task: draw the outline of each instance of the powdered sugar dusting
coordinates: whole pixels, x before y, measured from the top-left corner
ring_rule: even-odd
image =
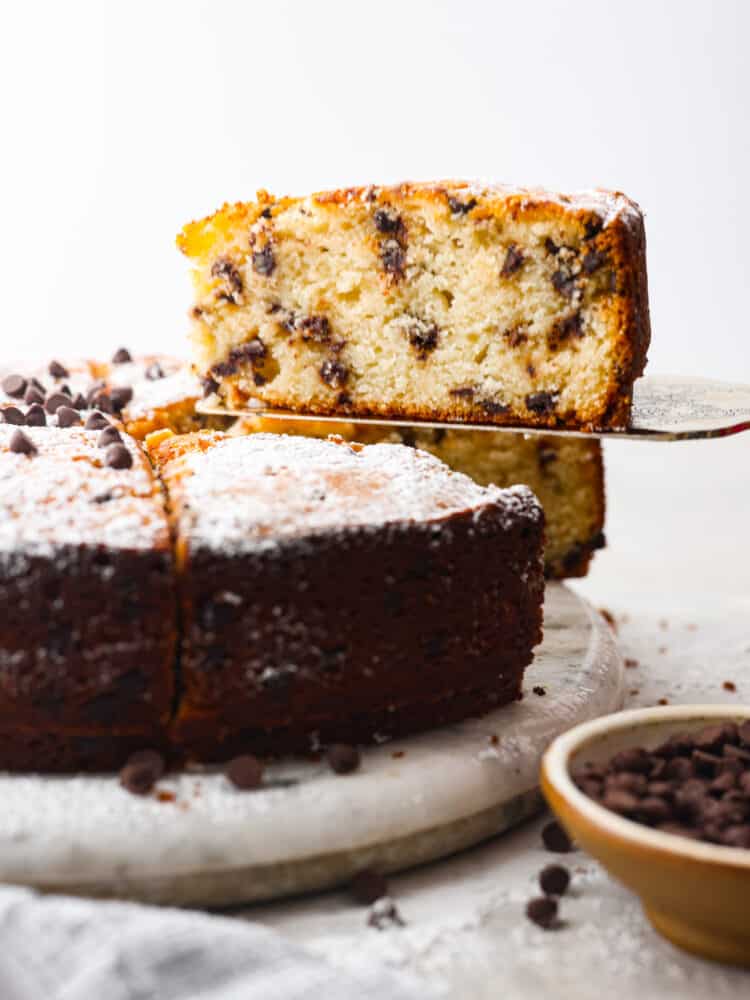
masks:
[[[114,469],[105,465],[105,450],[97,447],[98,432],[80,428],[60,429],[53,427],[23,428],[23,432],[34,444],[37,453],[31,456],[10,452],[9,444],[16,427],[0,425],[0,561],[7,571],[22,572],[26,556],[37,555],[53,558],[61,545],[105,546],[112,549],[145,549],[168,546],[168,534],[160,491],[144,455],[135,441],[123,434],[123,441],[133,458],[131,469]]]
[[[440,524],[454,515],[470,512],[477,521],[489,508],[502,511],[509,526],[520,518],[537,520],[542,510],[528,487],[480,487],[465,475],[454,472],[432,455],[397,444],[353,445],[334,438],[323,440],[284,435],[258,434],[239,438],[217,438],[208,450],[190,452],[170,462],[165,471],[170,492],[180,512],[181,528],[195,546],[217,550],[258,548],[282,538],[362,527],[415,522]]]

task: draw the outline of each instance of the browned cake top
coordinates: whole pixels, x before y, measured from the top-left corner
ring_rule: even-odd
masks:
[[[189,446],[184,438],[162,444],[156,452],[182,533],[194,547],[228,551],[260,549],[281,539],[401,523],[439,523],[457,514],[471,513],[478,518],[489,508],[500,511],[509,524],[519,519],[538,520],[542,511],[532,492],[522,485],[503,490],[493,486],[481,488],[466,476],[454,472],[430,454],[397,444],[353,445],[334,438],[323,440],[292,436],[264,434],[235,438],[206,433],[193,435]]]
[[[3,424],[0,428],[0,565],[17,564],[27,555],[54,558],[60,546],[101,546],[110,549],[143,550],[168,547],[168,532],[161,494],[144,453],[133,439],[122,432],[121,441],[100,447],[100,432],[74,428],[11,426]]]
[[[493,216],[531,216],[540,212],[574,212],[591,217],[591,223],[605,228],[617,217],[636,225],[641,220],[641,211],[637,204],[621,192],[599,188],[566,194],[538,187],[532,188],[479,180],[444,180],[431,182],[409,182],[388,186],[371,185],[318,192],[305,198],[283,197],[279,199],[263,190],[257,192],[256,201],[227,204],[210,216],[186,225],[177,240],[179,248],[190,257],[201,257],[212,245],[216,234],[244,221],[252,222],[272,206],[282,209],[306,200],[322,205],[345,204],[356,201],[368,203],[392,199],[408,202],[435,202],[447,204],[456,214],[475,209],[474,218],[483,212]]]

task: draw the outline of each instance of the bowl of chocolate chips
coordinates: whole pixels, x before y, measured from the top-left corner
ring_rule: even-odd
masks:
[[[682,948],[711,959],[750,966],[750,706],[695,705],[654,708],[621,712],[575,727],[552,742],[542,761],[542,787],[547,801],[572,839],[607,868],[608,872],[640,896],[646,914],[657,931]]]

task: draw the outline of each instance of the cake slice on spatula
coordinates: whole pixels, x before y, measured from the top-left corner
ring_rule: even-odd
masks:
[[[253,396],[272,407],[313,414],[583,429],[624,427],[629,419],[633,382],[643,371],[650,337],[643,217],[637,205],[622,194],[600,190],[574,195],[499,186],[446,182],[346,189],[299,198],[275,198],[261,191],[255,202],[225,206],[213,216],[185,227],[177,242],[194,266],[195,302],[192,309],[194,362],[208,395],[230,407],[242,407]]]

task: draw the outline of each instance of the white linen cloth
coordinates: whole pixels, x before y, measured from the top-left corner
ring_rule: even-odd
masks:
[[[129,903],[92,901],[58,896],[42,896],[22,888],[0,888],[0,999],[5,1000],[256,1000],[427,1000],[433,993],[406,973],[396,973],[374,963],[356,970],[343,970],[259,924],[190,911],[149,907]]]

